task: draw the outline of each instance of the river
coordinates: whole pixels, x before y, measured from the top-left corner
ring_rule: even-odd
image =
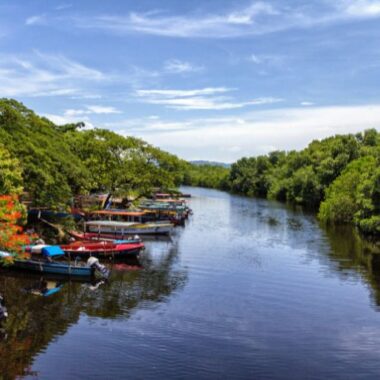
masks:
[[[109,283],[98,286],[72,282],[63,283],[60,291],[49,297],[42,297],[29,292],[40,277],[0,272],[0,291],[6,299],[9,315],[0,338],[0,370],[4,379],[19,377],[34,379],[272,379],[378,379],[380,374],[380,260],[351,228],[324,229],[313,215],[275,202],[240,197],[217,191],[194,188],[184,188],[194,196],[189,201],[194,213],[184,228],[177,228],[171,240],[147,241],[141,268],[114,267]]]

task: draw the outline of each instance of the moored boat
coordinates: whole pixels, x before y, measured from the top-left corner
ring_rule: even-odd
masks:
[[[127,222],[131,222],[140,224],[151,223],[171,223],[175,225],[181,224],[183,217],[175,210],[137,210],[115,209],[108,209],[106,210],[102,210],[94,211],[88,214],[88,218],[91,220],[96,219],[120,221]]]
[[[25,270],[35,272],[69,276],[86,277],[90,277],[94,275],[96,269],[100,269],[102,266],[93,261],[87,265],[84,265],[77,262],[72,263],[56,262],[52,261],[52,258],[61,256],[65,253],[57,246],[46,246],[41,249],[41,259],[20,259],[15,257],[11,253],[0,251],[0,259],[9,260],[10,268]]]
[[[132,236],[128,236],[124,239],[116,239],[107,235],[101,236],[97,233],[90,233],[86,232],[82,233],[77,231],[69,231],[70,236],[75,239],[78,244],[79,242],[83,243],[104,242],[118,244],[134,244],[141,243],[142,239],[138,235]]]
[[[131,256],[135,256],[139,255],[142,249],[144,249],[144,244],[140,242],[134,243],[126,243],[98,242],[87,243],[79,242],[75,242],[67,245],[62,245],[61,248],[66,254],[76,258],[76,256],[83,257],[89,257],[91,256],[98,257],[121,258]]]
[[[177,193],[178,192],[174,193],[155,193],[154,196],[155,199],[162,199],[179,198],[191,198],[191,194],[181,193]]]
[[[89,221],[84,223],[85,228],[85,232],[90,233],[95,233],[104,235],[124,238],[124,236],[137,235],[167,235],[171,233],[173,229],[173,224],[163,222],[145,223],[122,222],[107,220],[97,220],[95,221]]]

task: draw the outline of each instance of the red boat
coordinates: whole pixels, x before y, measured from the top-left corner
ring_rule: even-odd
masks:
[[[66,254],[72,256],[89,257],[91,256],[98,257],[121,258],[133,256],[137,256],[144,248],[144,244],[140,242],[136,243],[131,243],[121,244],[110,242],[102,241],[104,242],[92,242],[88,243],[80,242],[76,242],[66,245],[62,245],[61,248]]]
[[[141,243],[142,239],[139,236],[131,237],[121,240],[115,239],[109,236],[108,234],[90,233],[89,232],[81,233],[74,231],[70,231],[69,233],[72,237],[78,241],[71,244],[79,243],[84,244],[95,242],[109,243],[120,244],[134,244]]]

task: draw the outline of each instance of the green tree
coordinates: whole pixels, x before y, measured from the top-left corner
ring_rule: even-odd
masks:
[[[0,146],[0,194],[11,194],[20,195],[22,191],[22,172],[19,161],[15,158],[10,155],[9,151],[5,149],[1,144]]]
[[[320,219],[325,222],[342,223],[355,223],[360,226],[362,224],[368,228],[369,219],[377,215],[379,208],[379,198],[380,190],[379,183],[380,171],[377,169],[378,165],[377,159],[372,156],[366,156],[358,159],[349,164],[340,177],[337,178],[326,191],[326,199],[321,204],[319,214]]]

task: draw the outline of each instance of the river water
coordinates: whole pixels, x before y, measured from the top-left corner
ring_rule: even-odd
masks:
[[[11,379],[19,376],[32,379],[320,379],[378,379],[380,375],[380,260],[353,230],[345,228],[325,229],[320,226],[314,216],[278,203],[229,195],[218,191],[193,188],[186,188],[193,196],[189,202],[194,212],[185,228],[177,228],[172,240],[147,241],[142,260],[142,268],[115,266],[109,283],[95,287],[88,284],[71,282],[63,283],[60,291],[49,297],[41,297],[30,292],[40,278],[6,272],[0,273],[0,291],[6,298],[9,316],[0,338],[0,378]]]

